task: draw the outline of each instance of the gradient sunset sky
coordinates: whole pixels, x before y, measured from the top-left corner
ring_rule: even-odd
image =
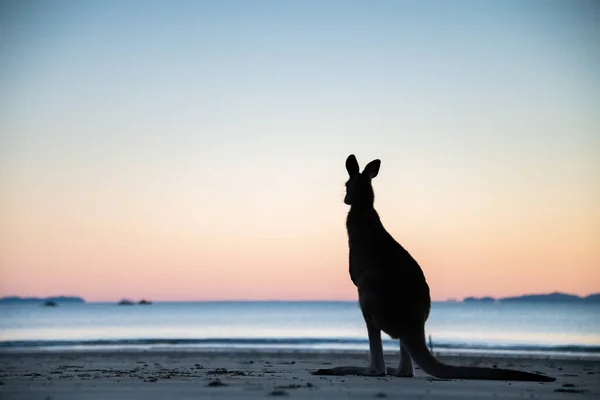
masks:
[[[154,300],[286,299],[357,299],[348,275],[344,196],[345,158],[354,152],[362,167],[375,157],[383,160],[379,175],[374,181],[377,208],[387,229],[421,263],[435,300],[487,295],[500,296],[559,291],[583,295],[600,291],[600,36],[598,3],[590,1],[74,1],[2,1],[0,13],[0,296],[82,295],[89,301],[148,298]]]

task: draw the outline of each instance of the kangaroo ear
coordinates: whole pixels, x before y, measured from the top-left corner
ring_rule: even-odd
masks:
[[[356,157],[352,154],[347,158],[346,163],[346,168],[348,173],[350,177],[353,177],[359,174],[359,166]]]
[[[367,164],[367,165],[362,173],[365,174],[371,178],[371,179],[377,176],[380,168],[381,162],[379,159],[376,159]]]

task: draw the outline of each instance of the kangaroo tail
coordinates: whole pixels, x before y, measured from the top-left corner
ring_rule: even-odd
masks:
[[[412,359],[426,372],[431,375],[439,378],[454,379],[471,379],[492,380],[525,381],[551,382],[557,379],[548,376],[532,373],[506,369],[478,367],[454,366],[442,363],[433,356],[429,351],[426,345],[424,332],[401,338],[402,343],[408,351]]]

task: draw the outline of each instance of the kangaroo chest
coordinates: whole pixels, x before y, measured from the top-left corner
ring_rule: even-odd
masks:
[[[384,267],[385,263],[384,261],[385,255],[381,245],[372,238],[367,239],[363,238],[359,241],[350,236],[349,241],[349,271],[351,279],[356,286],[363,273]]]
[[[361,276],[365,271],[377,268],[379,263],[377,260],[383,256],[382,251],[382,236],[385,232],[375,211],[371,209],[369,212],[356,212],[352,210],[349,212],[346,225],[348,234],[349,252],[349,271],[351,279],[356,286]]]

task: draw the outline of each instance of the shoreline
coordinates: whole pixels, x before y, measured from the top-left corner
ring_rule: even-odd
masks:
[[[137,354],[147,352],[208,354],[215,353],[226,353],[251,354],[256,353],[273,355],[274,354],[333,354],[353,356],[367,353],[369,349],[327,348],[310,348],[275,346],[269,347],[245,346],[212,346],[182,345],[178,346],[142,345],[137,346],[103,345],[94,345],[90,346],[83,345],[79,346],[48,346],[0,347],[0,354],[27,354],[31,355],[44,354],[89,353],[106,353],[115,352]],[[548,351],[521,351],[508,349],[452,348],[434,347],[433,354],[437,357],[452,359],[467,358],[513,359],[517,360],[524,359],[600,362],[600,353]],[[398,350],[390,350],[389,345],[383,348],[386,357],[398,355]]]
[[[325,348],[321,349],[289,348],[283,348],[275,347],[271,348],[241,347],[198,347],[194,346],[170,347],[151,346],[147,347],[109,347],[97,346],[67,347],[63,348],[56,346],[45,348],[41,347],[5,348],[0,348],[0,357],[14,354],[34,356],[39,355],[61,355],[73,353],[86,354],[103,354],[116,353],[134,355],[142,353],[167,353],[171,354],[184,353],[191,353],[199,355],[224,354],[237,354],[288,355],[309,354],[314,356],[332,354],[343,356],[355,357],[368,354],[368,349],[335,349]],[[600,354],[561,353],[525,352],[484,351],[477,349],[434,349],[433,355],[441,359],[457,359],[464,358],[473,359],[536,360],[571,361],[592,362],[600,362]],[[384,348],[385,358],[398,356],[398,351],[393,351]]]
[[[415,378],[379,377],[347,377],[312,376],[311,371],[335,365],[368,365],[368,352],[312,351],[203,350],[175,351],[167,349],[114,351],[100,350],[0,352],[0,399],[89,399],[124,398],[128,399],[167,398],[193,399],[216,396],[225,399],[243,398],[256,399],[271,395],[304,398],[337,400],[357,396],[361,398],[386,397],[394,398],[473,399],[493,397],[511,399],[516,397],[561,399],[567,394],[579,399],[600,398],[600,362],[589,360],[551,358],[456,355],[439,355],[439,359],[449,364],[508,368],[545,374],[557,378],[556,382],[544,383],[437,379],[415,367]],[[398,352],[385,352],[387,366],[395,366],[398,361]]]

